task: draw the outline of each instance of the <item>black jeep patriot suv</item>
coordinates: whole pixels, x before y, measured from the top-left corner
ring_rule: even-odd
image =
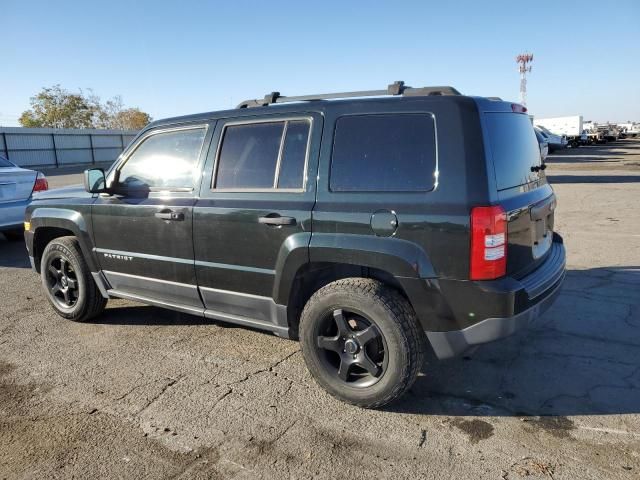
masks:
[[[26,211],[25,237],[33,268],[39,272],[50,303],[62,317],[84,322],[101,313],[109,297],[119,297],[272,332],[282,337],[299,339],[307,366],[319,384],[337,398],[364,407],[380,407],[398,398],[412,385],[421,366],[427,341],[440,359],[455,356],[473,346],[507,336],[537,318],[555,299],[565,274],[565,252],[561,237],[553,232],[555,196],[546,179],[534,130],[523,106],[495,99],[464,96],[451,87],[410,88],[398,81],[384,90],[284,98],[277,93],[242,103],[237,109],[155,121],[142,131],[106,173],[99,168],[85,171],[85,186],[47,191],[36,197]]]

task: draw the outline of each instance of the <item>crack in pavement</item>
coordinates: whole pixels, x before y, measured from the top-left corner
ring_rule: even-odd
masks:
[[[267,367],[252,371],[252,372],[245,374],[244,378],[230,382],[215,385],[216,387],[225,386],[229,389],[219,397],[211,407],[214,408],[226,398],[234,392],[234,386],[244,383],[260,373],[270,372],[277,376],[277,372],[273,372],[274,368],[275,368],[302,350],[298,349],[293,352],[278,360],[274,363]],[[294,380],[284,377],[283,378],[289,382],[288,388],[279,396],[285,396],[292,388]],[[220,375],[217,374],[203,382],[199,385],[203,385],[209,384]]]
[[[170,388],[185,377],[185,375],[182,375],[175,379],[171,379],[161,390],[158,394],[154,397],[141,409],[134,414],[136,415],[140,415],[146,411],[154,403],[162,397],[166,392]]]
[[[157,383],[163,379],[157,379],[141,384],[137,384],[135,385],[125,393],[122,395],[113,399],[114,401],[118,401],[122,400],[128,396],[135,391],[144,387]],[[138,375],[138,379],[142,378],[142,375]]]
[[[293,352],[287,355],[283,358],[277,361],[273,364],[266,368],[262,368],[249,373],[245,374],[245,377],[239,380],[227,383],[225,385],[237,385],[243,383],[247,381],[254,376],[262,373],[269,372],[273,372],[274,367],[275,368],[290,358],[297,353],[302,350],[298,349]]]

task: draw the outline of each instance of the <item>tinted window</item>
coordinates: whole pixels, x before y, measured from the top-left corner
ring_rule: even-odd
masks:
[[[336,124],[330,179],[330,187],[332,191],[428,191],[434,187],[436,164],[435,131],[432,115],[410,114],[350,116],[340,118]]]
[[[283,147],[278,184],[278,188],[301,188],[303,185],[305,161],[309,134],[309,129],[310,125],[308,121],[293,121],[288,122],[285,139]]]
[[[119,183],[130,188],[193,188],[198,157],[205,137],[205,128],[199,128],[154,134],[148,137],[139,145],[120,170]]]
[[[310,123],[306,120],[257,123],[240,125],[231,125],[225,128],[219,155],[215,188],[224,189],[268,189],[279,188],[284,189],[293,188],[298,189],[303,187],[304,170]]]
[[[14,167],[14,165],[2,156],[0,156],[0,167]]]
[[[494,165],[497,188],[500,190],[528,183],[538,179],[538,174],[531,171],[531,167],[540,165],[541,161],[539,146],[530,120],[527,115],[512,113],[487,113],[485,117],[489,135],[489,142]]]
[[[226,128],[218,161],[216,188],[273,188],[276,165],[284,126],[284,122],[277,123],[258,123],[254,124],[230,126]]]

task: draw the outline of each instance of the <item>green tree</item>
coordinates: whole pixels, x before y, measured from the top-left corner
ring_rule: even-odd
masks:
[[[52,87],[46,88],[30,99],[31,109],[23,112],[19,119],[20,124],[25,127],[76,128],[130,129],[139,130],[151,121],[151,117],[137,108],[125,108],[120,96],[114,97],[103,104],[98,96],[90,89],[86,94],[81,90],[76,94],[63,89],[59,84]]]
[[[31,109],[23,112],[19,119],[20,124],[25,127],[75,128],[93,128],[93,120],[97,106],[82,94],[70,93],[59,85],[54,85],[53,87],[45,88],[40,92],[30,99]]]
[[[141,111],[137,108],[129,108],[120,111],[111,117],[111,128],[118,129],[140,130],[152,120],[149,114]]]

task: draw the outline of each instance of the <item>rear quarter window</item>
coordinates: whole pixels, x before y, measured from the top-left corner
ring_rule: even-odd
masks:
[[[485,113],[485,122],[487,127],[491,154],[495,171],[495,175],[498,191],[522,185],[536,181],[539,177],[538,172],[532,172],[531,167],[540,165],[541,161],[539,146],[531,121],[527,115],[512,113]]]
[[[377,192],[428,191],[434,189],[437,165],[435,123],[432,114],[382,114],[380,115],[359,115],[340,117],[336,123],[330,177],[330,190],[336,192]]]

